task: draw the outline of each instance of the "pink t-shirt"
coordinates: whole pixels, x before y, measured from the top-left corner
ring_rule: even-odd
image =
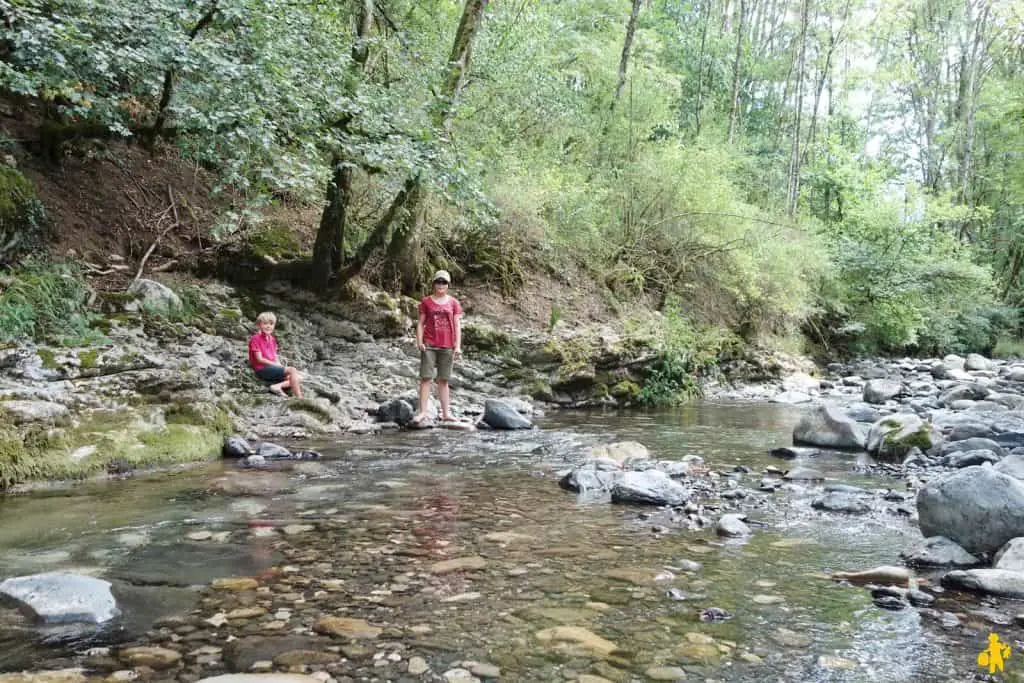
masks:
[[[276,361],[277,357],[277,347],[276,340],[273,336],[258,332],[249,338],[249,362],[253,370],[260,370],[267,364],[258,362],[256,358],[256,352],[259,351],[264,359],[272,361]]]
[[[419,314],[424,318],[424,328],[423,341],[426,346],[438,348],[455,348],[455,334],[454,330],[455,318],[462,315],[462,310],[458,301],[450,295],[444,303],[437,303],[431,296],[424,297],[419,306]]]

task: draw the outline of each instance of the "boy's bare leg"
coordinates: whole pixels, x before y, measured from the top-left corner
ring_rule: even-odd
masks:
[[[292,390],[292,394],[297,398],[303,398],[303,395],[301,385],[301,376],[297,369],[293,367],[288,367],[286,370],[287,381]]]
[[[418,409],[412,420],[413,424],[418,424],[424,420],[426,416],[429,404],[430,388],[430,379],[421,378],[418,393]]]
[[[285,391],[290,385],[287,379],[283,381],[269,386],[269,390],[276,395],[282,396],[282,397],[286,396]]]
[[[437,379],[438,389],[438,395],[441,406],[441,420],[451,420],[450,407],[450,388],[448,380]]]

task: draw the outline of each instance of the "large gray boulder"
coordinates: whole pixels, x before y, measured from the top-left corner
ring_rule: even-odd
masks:
[[[686,502],[690,496],[690,491],[665,473],[658,470],[648,470],[640,472],[624,472],[612,486],[611,493],[612,503],[629,504],[656,505],[680,505]]]
[[[615,467],[605,466],[600,463],[589,463],[572,470],[567,473],[560,479],[559,484],[562,488],[579,493],[584,493],[598,491],[609,491],[614,484],[623,473]]]
[[[876,379],[868,381],[864,386],[863,391],[863,401],[869,404],[883,404],[899,395],[902,391],[902,386],[900,382],[886,379]]]
[[[991,369],[991,362],[982,355],[975,353],[970,353],[965,360],[965,369],[969,371],[983,371]]]
[[[1010,454],[998,462],[994,467],[994,469],[1024,482],[1024,454]]]
[[[943,587],[963,590],[990,595],[1017,599],[1024,598],[1024,572],[1001,569],[969,569],[949,572],[942,577],[941,582]]]
[[[985,449],[975,449],[977,450],[958,451],[944,457],[941,461],[942,465],[956,469],[961,469],[967,467],[981,465],[988,463],[997,463],[1000,457],[992,451]]]
[[[516,410],[512,405],[500,400],[486,399],[482,421],[494,429],[512,430],[533,428],[532,422]]]
[[[865,445],[868,451],[881,459],[900,460],[915,447],[925,450],[933,448],[941,439],[937,430],[913,413],[898,413],[884,417],[873,423],[868,432]]]
[[[402,426],[406,425],[413,419],[415,411],[411,403],[403,399],[394,399],[379,406],[377,412],[377,419],[383,422],[392,422]]]
[[[23,605],[43,623],[50,624],[83,623],[100,624],[110,621],[120,614],[109,582],[89,576],[57,572],[44,573],[7,579],[0,584],[0,594]]]
[[[793,443],[799,445],[803,444],[829,448],[852,449],[863,449],[865,444],[865,435],[862,427],[844,414],[838,408],[828,405],[820,405],[803,415],[793,431]]]
[[[1009,541],[997,552],[993,559],[993,568],[1017,571],[1024,571],[1024,538],[1016,538]]]
[[[1011,539],[1024,535],[1024,483],[989,466],[973,466],[933,481],[919,491],[916,500],[921,532],[925,537],[944,536],[957,543],[970,553],[994,552]]]
[[[902,553],[901,556],[906,564],[910,566],[931,567],[974,567],[982,564],[981,560],[969,553],[953,541],[943,536],[934,536],[925,539],[916,547]]]
[[[988,388],[976,382],[966,384],[962,384],[954,387],[940,394],[939,399],[940,404],[949,406],[955,402],[963,400],[978,401],[986,398],[992,392]]]
[[[1001,457],[1005,456],[1007,452],[997,441],[987,438],[979,437],[974,437],[956,441],[948,441],[941,444],[938,448],[935,454],[940,457],[944,457],[957,452],[983,449],[992,451]]]
[[[69,416],[69,409],[64,405],[47,401],[37,400],[10,400],[0,402],[0,412],[16,424],[37,423],[53,423],[61,421]]]
[[[131,283],[126,293],[136,296],[134,301],[128,302],[125,306],[126,311],[137,310],[145,308],[156,311],[165,312],[183,309],[183,303],[179,296],[168,287],[156,281],[141,278]]]

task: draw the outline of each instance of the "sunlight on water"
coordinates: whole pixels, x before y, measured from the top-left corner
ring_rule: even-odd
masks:
[[[449,597],[475,593],[471,606],[454,601],[442,610],[413,592],[395,594],[396,613],[404,624],[442,620],[440,640],[463,654],[497,662],[516,681],[549,681],[593,662],[581,654],[541,648],[531,634],[560,625],[581,626],[616,644],[619,665],[640,674],[648,665],[682,664],[698,678],[744,681],[954,681],[971,677],[975,653],[912,610],[889,612],[873,607],[868,591],[821,578],[824,572],[898,564],[898,552],[919,536],[905,518],[884,514],[860,517],[814,512],[809,505],[821,486],[769,494],[755,492],[765,466],[787,466],[767,455],[768,448],[786,444],[799,412],[777,405],[718,405],[703,403],[668,412],[560,413],[542,421],[540,431],[511,433],[394,432],[313,445],[326,455],[291,481],[293,491],[268,497],[230,498],[202,493],[223,466],[9,498],[0,503],[0,577],[57,569],[85,572],[111,579],[124,597],[128,618],[119,637],[143,632],[158,615],[185,611],[196,601],[192,587],[222,576],[255,574],[280,561],[271,542],[252,531],[263,522],[335,520],[337,524],[305,541],[313,552],[356,554],[403,548],[407,558],[442,553],[484,556],[492,570],[434,588]],[[588,445],[621,440],[639,440],[660,460],[700,454],[714,471],[726,472],[741,464],[751,470],[738,481],[752,493],[744,503],[750,518],[763,524],[747,542],[721,541],[710,530],[688,531],[666,524],[663,512],[603,504],[583,505],[557,486],[557,472],[581,460]],[[31,647],[32,625],[13,617],[0,620],[0,670],[73,659],[72,649]],[[902,488],[904,484],[855,472],[855,457],[843,454],[811,462],[830,478],[870,488]],[[341,567],[353,589],[369,595],[392,576],[371,562]],[[706,608],[722,609],[732,618],[712,624],[700,620]],[[219,543],[188,539],[197,530],[223,534]],[[713,639],[711,651],[687,644],[701,633]],[[686,561],[700,562],[700,571],[686,571]]]

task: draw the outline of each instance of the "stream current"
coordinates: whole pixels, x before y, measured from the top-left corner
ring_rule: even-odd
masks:
[[[534,432],[387,431],[373,436],[347,436],[334,443],[301,444],[325,454],[315,465],[290,474],[291,491],[267,496],[232,497],[206,494],[210,482],[233,467],[227,464],[0,498],[0,579],[44,571],[73,571],[111,580],[124,615],[115,628],[88,638],[64,629],[40,629],[11,608],[0,608],[0,672],[81,665],[87,647],[142,641],[156,619],[197,609],[203,595],[199,588],[220,577],[257,575],[284,564],[301,577],[330,567],[345,587],[346,615],[391,628],[384,637],[405,639],[403,657],[418,653],[437,673],[468,659],[500,666],[503,681],[562,681],[586,674],[643,682],[652,667],[682,667],[689,680],[756,681],[983,681],[976,659],[991,630],[1015,647],[1006,675],[1024,668],[1016,643],[1020,628],[976,622],[951,630],[911,609],[890,612],[874,606],[867,590],[822,578],[827,572],[899,564],[898,553],[921,538],[907,517],[883,512],[855,516],[811,510],[810,503],[822,485],[793,486],[773,494],[756,490],[765,468],[791,466],[767,455],[770,448],[787,444],[800,411],[788,405],[697,403],[673,410],[645,412],[559,412],[539,421]],[[663,461],[699,454],[714,473],[750,468],[737,477],[755,533],[748,539],[719,539],[712,528],[692,531],[662,523],[659,510],[583,502],[557,486],[557,472],[581,462],[589,445],[637,440]],[[834,482],[902,491],[904,482],[863,473],[854,454],[834,454],[808,462]],[[615,645],[610,656],[537,636],[563,626],[579,627]],[[434,576],[424,569],[434,561],[461,557],[483,557],[483,569]],[[330,526],[288,539],[291,553],[283,557],[275,525],[331,521]],[[299,598],[289,628],[317,617]],[[409,680],[363,662],[369,680]],[[939,610],[962,611],[974,608],[940,595]],[[729,619],[705,622],[700,616],[710,607],[723,609]]]

